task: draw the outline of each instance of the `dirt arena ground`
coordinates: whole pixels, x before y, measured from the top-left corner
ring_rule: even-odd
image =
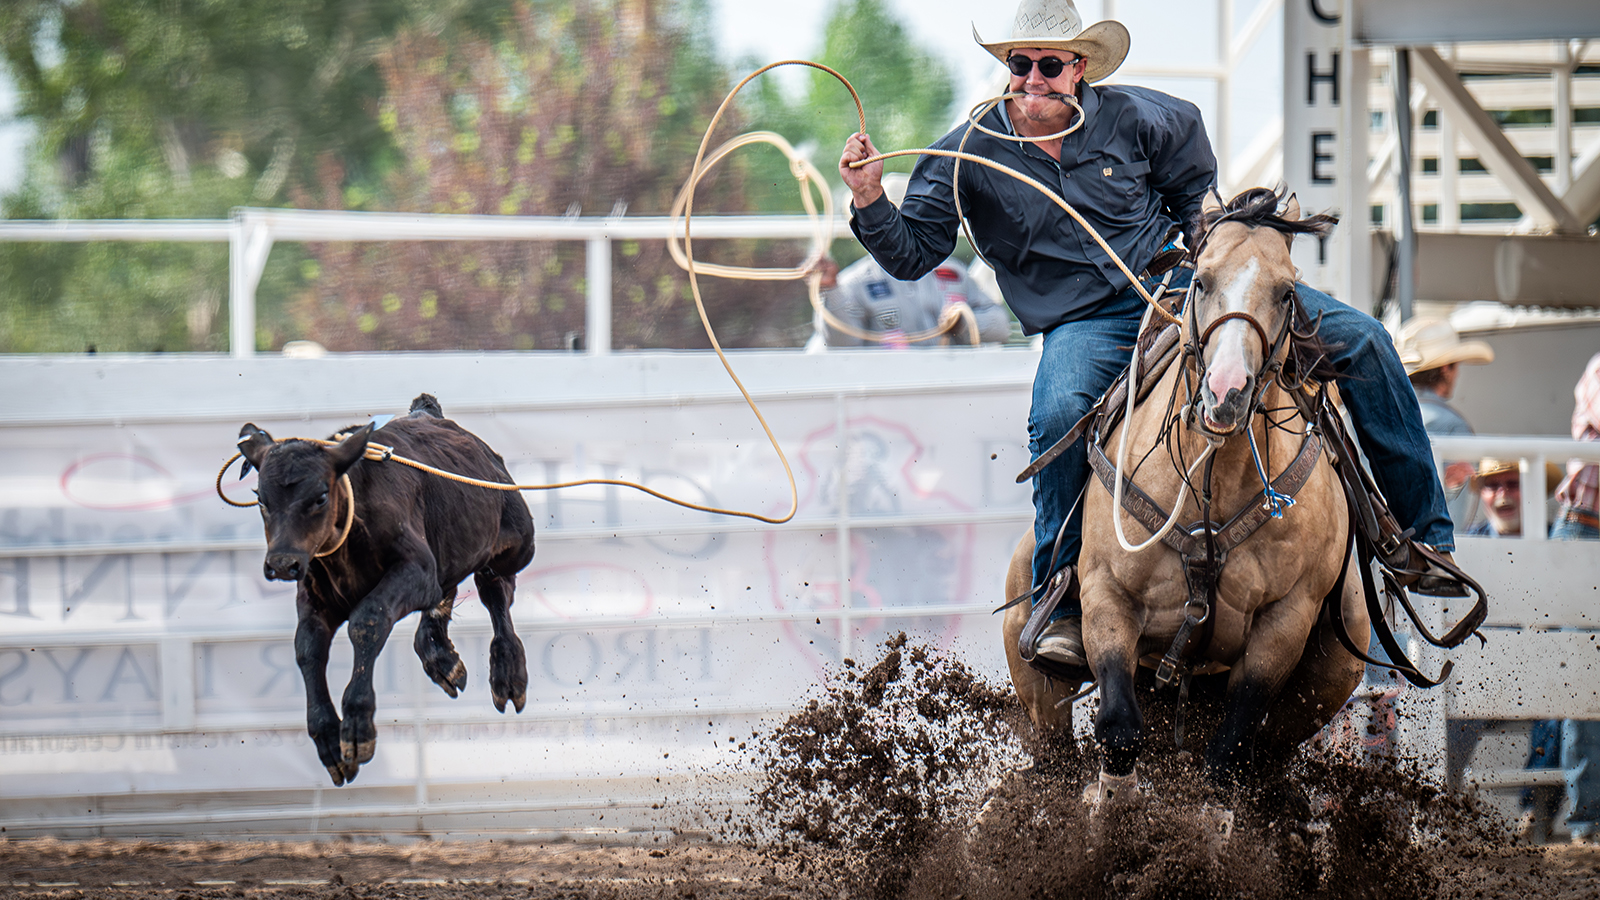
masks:
[[[1092,747],[1071,743],[1029,748],[1027,727],[1007,685],[995,685],[899,636],[870,667],[851,662],[826,692],[751,747],[759,783],[744,810],[727,813],[715,830],[630,845],[527,840],[262,842],[0,839],[0,896],[49,900],[242,897],[416,900],[722,898],[914,900],[1467,900],[1600,898],[1600,845],[1527,846],[1512,838],[1499,814],[1467,797],[1451,796],[1392,757],[1377,759],[1313,741],[1282,772],[1228,788],[1207,778],[1190,752],[1151,741],[1140,761],[1141,790],[1096,810],[1084,803],[1079,788],[1099,771]]]
[[[179,898],[416,898],[422,900],[513,898],[794,898],[836,896],[807,878],[748,849],[720,844],[681,842],[645,847],[567,843],[429,842],[393,845],[372,843],[154,842],[25,840],[0,843],[0,896],[43,900]],[[1477,859],[1459,861],[1442,879],[1437,896],[1444,898],[1545,898],[1571,900],[1600,896],[1600,846],[1563,845],[1540,848],[1511,846]]]

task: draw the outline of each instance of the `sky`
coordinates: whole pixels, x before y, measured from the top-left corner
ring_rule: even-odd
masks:
[[[974,25],[987,41],[1009,37],[1015,6],[1007,0],[888,0],[918,43],[945,58],[957,78],[957,113],[992,95],[1002,70],[997,61],[971,39]],[[1216,63],[1215,37],[1207,34],[1220,0],[1079,0],[1078,7],[1086,24],[1101,20],[1108,9],[1131,30],[1132,46],[1125,70],[1140,66],[1208,65]],[[819,55],[825,19],[836,0],[787,0],[773,5],[749,0],[711,0],[717,41],[723,58],[730,63],[751,59],[760,64],[791,58],[808,59]],[[1230,133],[1236,147],[1243,147],[1268,127],[1276,114],[1282,85],[1277,40],[1282,24],[1270,25],[1234,84],[1235,119]],[[0,193],[14,188],[21,178],[21,150],[27,136],[26,128],[8,121],[15,94],[0,72]],[[1134,81],[1195,101],[1211,126],[1215,121],[1216,97],[1211,81],[1137,76]],[[1233,0],[1235,23],[1243,23],[1257,5],[1267,0]],[[799,66],[775,74],[792,84],[805,76]],[[863,97],[870,123],[874,106],[887,102],[885,98]]]

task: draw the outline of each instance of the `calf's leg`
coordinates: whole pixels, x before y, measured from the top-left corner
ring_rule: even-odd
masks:
[[[467,671],[449,637],[448,632],[456,591],[451,587],[434,607],[424,610],[414,638],[414,649],[422,663],[426,674],[452,698],[456,698],[467,685]]]
[[[297,603],[299,618],[295,639],[296,659],[306,691],[308,732],[314,743],[319,757],[336,786],[341,786],[355,777],[357,767],[344,761],[340,746],[340,718],[331,700],[326,675],[329,648],[337,623],[331,623],[308,602],[303,587]]]
[[[491,644],[490,674],[489,678],[493,702],[498,711],[503,712],[509,699],[518,713],[524,709],[528,679],[524,646],[514,629],[510,613],[515,587],[515,574],[500,575],[488,567],[474,574],[475,580],[481,601],[489,612],[494,634]]]
[[[438,587],[434,577],[432,559],[429,555],[426,565],[413,561],[403,563],[389,570],[375,589],[359,602],[347,621],[347,631],[354,650],[352,674],[343,696],[342,706],[344,717],[340,730],[341,759],[352,769],[371,760],[375,750],[376,728],[374,721],[376,702],[373,680],[376,660],[396,622],[409,613],[435,605],[438,597]]]

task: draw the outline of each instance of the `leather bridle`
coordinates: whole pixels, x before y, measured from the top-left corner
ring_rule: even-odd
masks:
[[[1184,354],[1193,358],[1198,375],[1183,417],[1186,427],[1209,438],[1224,438],[1246,427],[1263,394],[1282,367],[1281,355],[1291,333],[1298,300],[1297,292],[1291,287],[1280,301],[1286,310],[1276,336],[1269,339],[1266,329],[1257,318],[1244,311],[1230,311],[1212,320],[1202,332],[1199,328],[1197,302],[1199,281],[1198,272],[1189,284],[1184,303],[1190,337],[1184,348]],[[1253,375],[1253,387],[1246,406],[1247,416],[1239,427],[1225,434],[1214,432],[1204,426],[1204,417],[1199,413],[1206,371],[1203,353],[1212,334],[1222,325],[1230,321],[1242,321],[1254,331],[1260,340],[1264,353],[1261,366]],[[1221,216],[1207,228],[1191,254],[1191,261],[1197,268],[1200,255],[1217,227],[1234,218],[1235,213],[1229,212]]]

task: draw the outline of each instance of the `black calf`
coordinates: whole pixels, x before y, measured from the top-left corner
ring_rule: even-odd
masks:
[[[363,461],[369,439],[394,447],[394,453],[478,480],[513,483],[500,456],[480,440],[444,417],[436,399],[425,393],[412,402],[411,413],[376,430],[365,425],[333,448],[295,439],[276,444],[269,434],[248,423],[241,428],[239,446],[249,465],[260,470],[258,494],[268,545],[263,574],[269,579],[298,581],[296,656],[307,690],[308,730],[335,785],[351,782],[375,750],[373,666],[396,621],[415,611],[424,613],[413,644],[428,676],[453,698],[466,686],[466,671],[447,634],[457,584],[471,574],[492,620],[490,685],[496,708],[503,712],[508,699],[519,713],[524,708],[527,679],[525,653],[509,617],[517,573],[533,559],[535,528],[521,494],[460,484],[397,463]],[[342,699],[343,720],[331,702],[326,677],[328,651],[334,632],[344,623],[355,652],[353,673]],[[341,541],[349,503],[355,503],[353,526]],[[347,474],[354,501],[340,481]]]

